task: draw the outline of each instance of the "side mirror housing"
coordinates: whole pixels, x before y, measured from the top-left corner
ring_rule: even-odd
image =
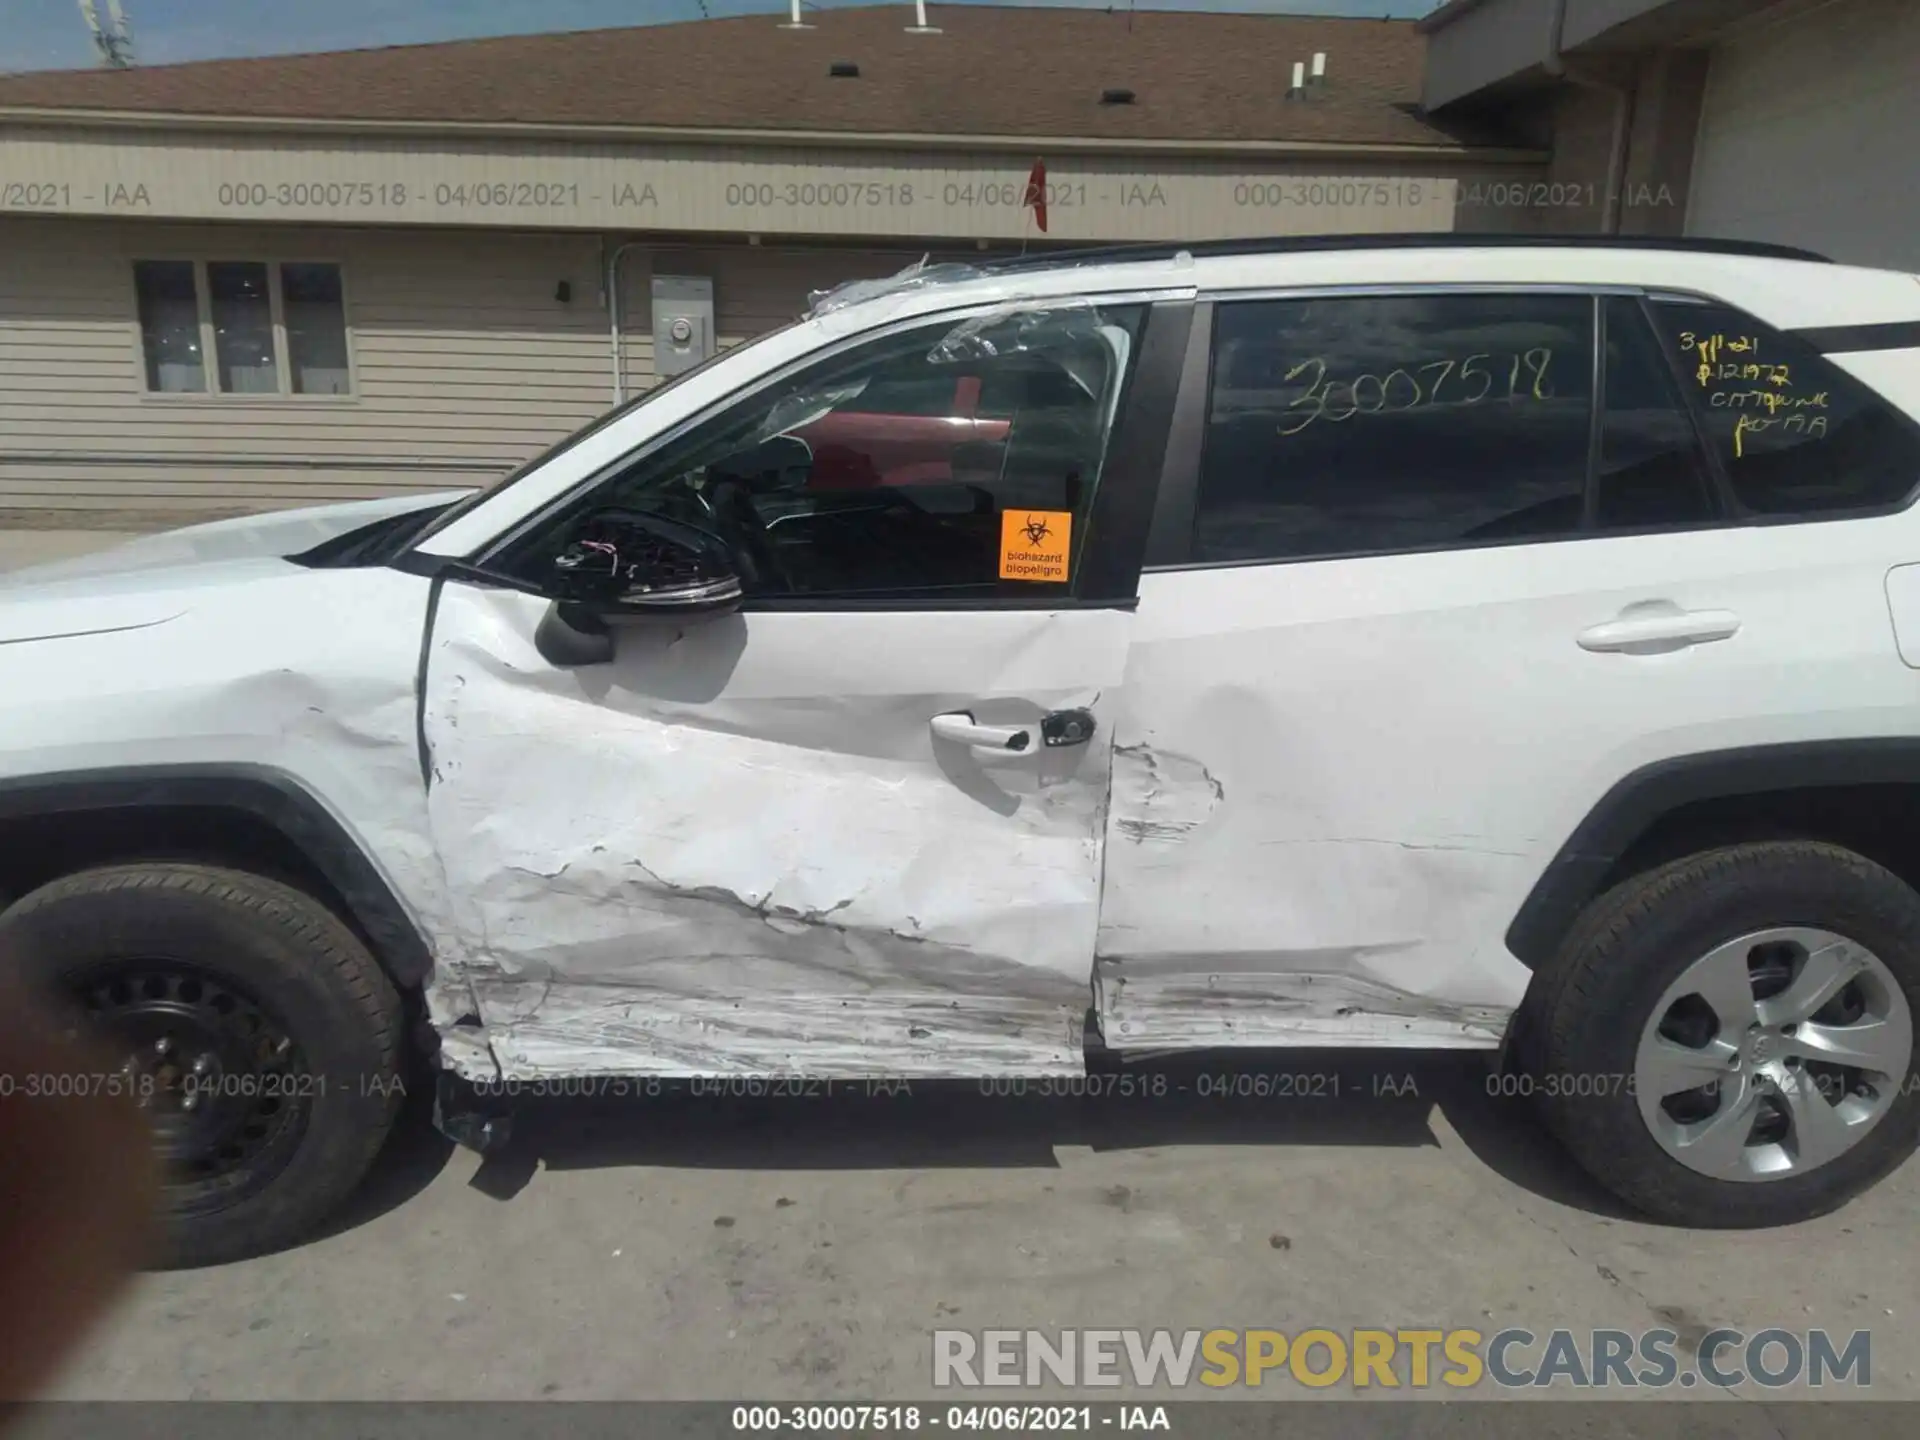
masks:
[[[735,611],[743,598],[742,586],[726,542],[701,528],[642,512],[601,510],[587,516],[553,560],[548,589],[555,597],[534,638],[544,658],[565,667],[607,662],[613,655],[612,624],[654,617],[680,619],[716,617]]]
[[[586,517],[553,561],[552,590],[562,603],[578,606],[606,618],[654,615],[690,616],[726,613],[738,607],[743,591],[727,544],[718,537],[698,527],[635,511],[600,511]]]

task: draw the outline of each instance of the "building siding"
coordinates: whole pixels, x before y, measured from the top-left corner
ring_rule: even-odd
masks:
[[[153,511],[254,509],[486,483],[604,411],[614,399],[608,316],[601,297],[602,249],[597,235],[149,224],[0,217],[0,510],[79,509]],[[151,396],[144,389],[131,269],[134,258],[332,259],[342,265],[357,392],[350,397]],[[629,252],[622,266],[624,360],[629,394],[654,383],[648,285],[653,272],[713,277],[718,341],[732,345],[796,316],[812,287],[898,268],[915,256],[904,251],[650,246]],[[555,298],[562,280],[571,285],[571,302]]]
[[[1092,154],[1040,141],[1015,153],[638,144],[583,141],[142,131],[0,122],[0,210],[42,210],[68,216],[286,223],[753,234],[770,237],[1022,239],[1031,223],[1021,200],[1035,153],[1048,162],[1050,238],[1092,242],[1335,232],[1444,230],[1452,227],[1454,181],[1467,170],[1539,162],[1538,154],[1426,146],[1362,155],[1247,156],[1243,158]],[[1299,182],[1315,200],[1278,204],[1258,198],[1278,182]]]

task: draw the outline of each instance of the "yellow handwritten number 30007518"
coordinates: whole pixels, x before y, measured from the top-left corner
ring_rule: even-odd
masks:
[[[1364,373],[1347,382],[1329,379],[1326,360],[1315,357],[1298,363],[1285,373],[1285,384],[1312,376],[1308,389],[1285,407],[1297,418],[1278,427],[1281,435],[1297,434],[1319,419],[1339,423],[1359,415],[1401,412],[1424,406],[1444,408],[1470,407],[1495,400],[1511,403],[1554,399],[1549,377],[1552,351],[1544,346],[1498,358],[1507,360],[1508,384],[1504,393],[1499,392],[1494,353],[1480,352],[1459,361],[1447,358],[1411,367],[1395,367],[1383,375]],[[1454,385],[1451,397],[1441,398],[1450,381]]]

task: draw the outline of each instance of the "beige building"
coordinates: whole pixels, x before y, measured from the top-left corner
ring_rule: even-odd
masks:
[[[1505,195],[1493,222],[1546,230],[1701,235],[1798,245],[1853,263],[1920,271],[1920,5],[1911,0],[1451,0],[1418,23],[1429,42],[1422,104],[1436,120],[1470,120],[1552,151],[1550,172],[1535,192]]]
[[[775,16],[316,55],[0,78],[0,511],[225,512],[488,481],[661,374],[795,316],[813,288],[896,269],[926,253],[958,257],[1036,246],[1322,232],[1444,230],[1464,223],[1460,189],[1542,176],[1548,154],[1470,118],[1435,120],[1419,111],[1425,39],[1410,22],[937,6],[929,35],[904,5],[820,12],[797,30]],[[1022,204],[1034,161],[1045,164],[1046,228]]]

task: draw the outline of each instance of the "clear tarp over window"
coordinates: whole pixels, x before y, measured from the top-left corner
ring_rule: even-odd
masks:
[[[1064,297],[1008,304],[964,320],[943,335],[928,352],[927,359],[932,364],[951,364],[1100,343],[1102,323],[1098,306],[1092,300],[1076,297]]]
[[[812,317],[829,316],[850,306],[888,297],[901,297],[932,286],[952,284],[979,278],[987,273],[977,267],[959,262],[932,263],[930,255],[924,255],[920,260],[891,276],[851,280],[826,290],[810,292],[808,314]]]

